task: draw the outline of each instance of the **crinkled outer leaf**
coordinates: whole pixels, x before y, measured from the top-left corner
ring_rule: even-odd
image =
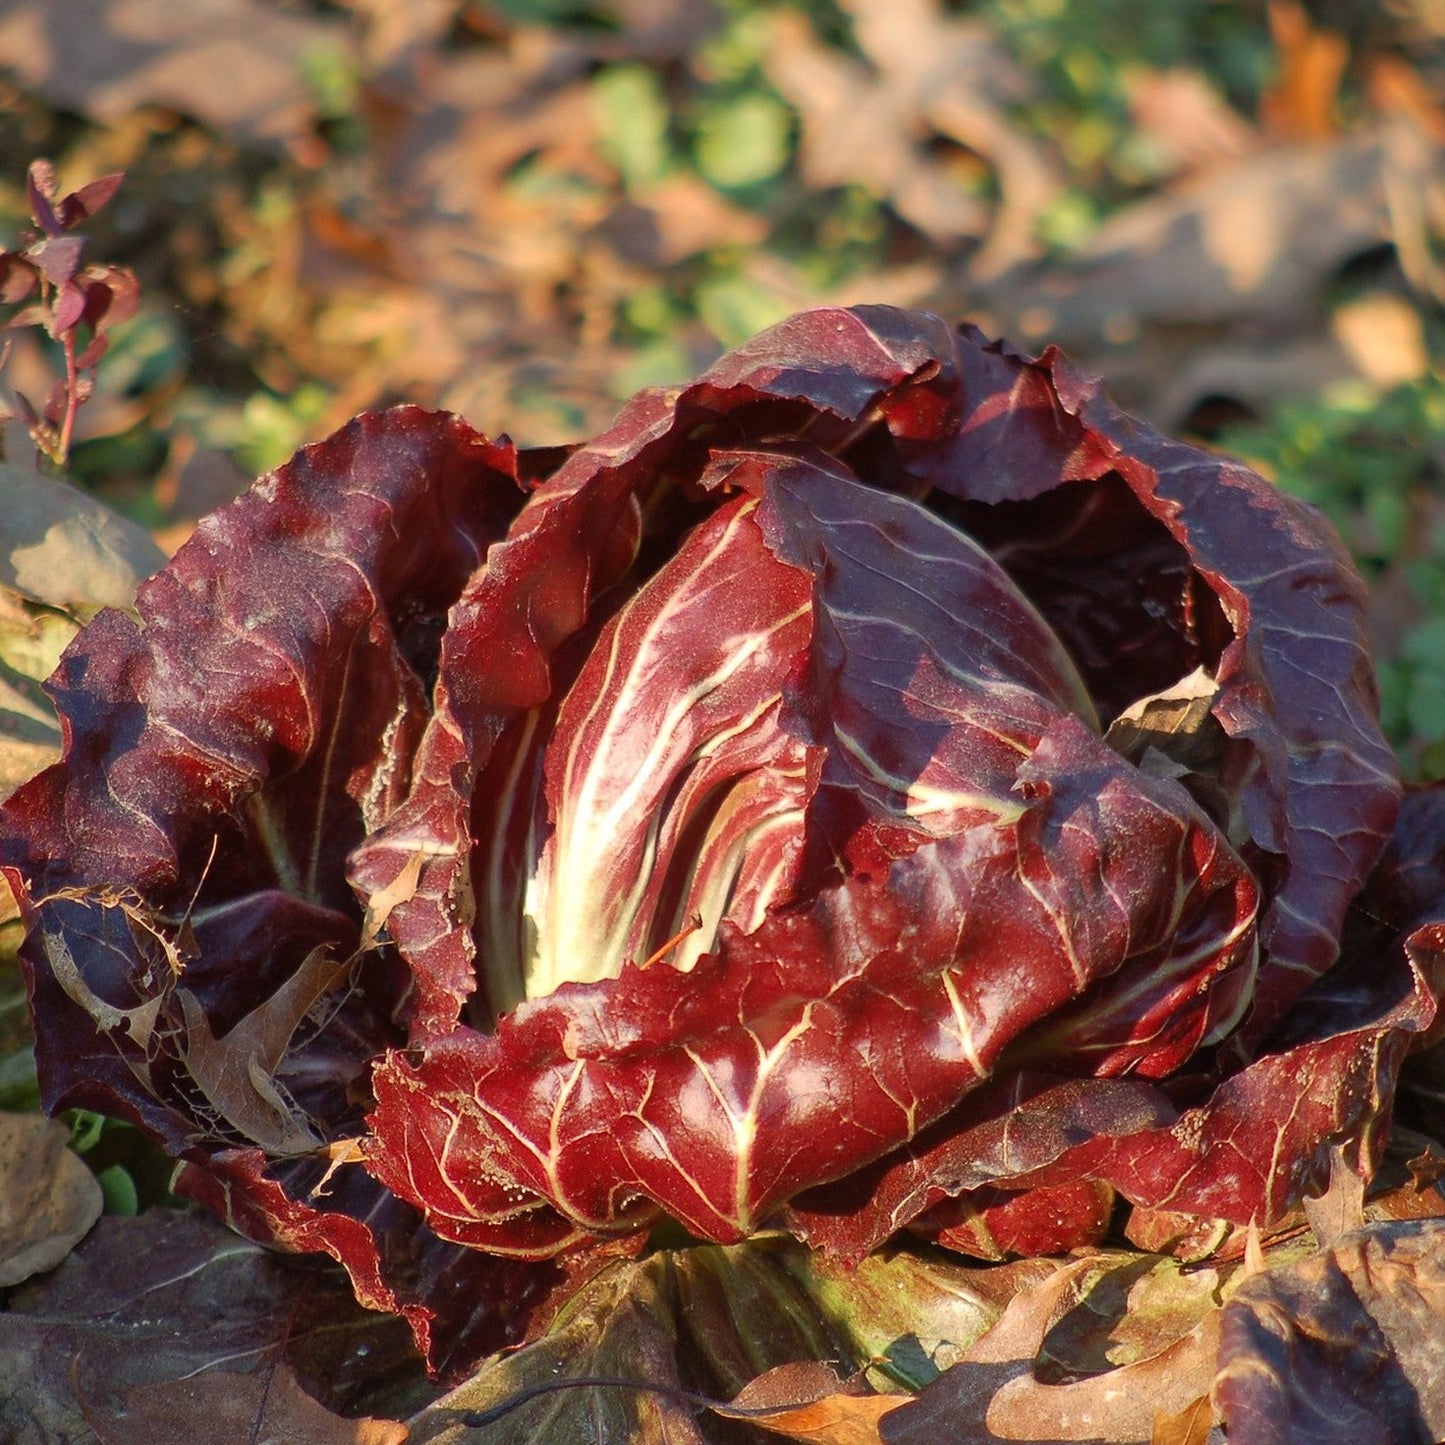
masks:
[[[445,1381],[458,1380],[486,1351],[539,1330],[582,1283],[626,1251],[625,1246],[577,1247],[561,1260],[538,1263],[485,1254],[439,1239],[414,1211],[353,1164],[334,1173],[312,1158],[269,1167],[260,1150],[222,1151],[201,1165],[187,1164],[179,1174],[175,1192],[206,1204],[241,1233],[294,1251],[329,1253],[346,1267],[358,1299],[368,1307],[405,1316],[432,1372]]]
[[[1445,1323],[1445,1228],[1434,1219],[1369,1226],[1314,1257],[1248,1279],[1224,1307],[1214,1398],[1231,1442],[1258,1445],[1297,1440],[1359,1442],[1435,1441],[1445,1436],[1445,1375],[1439,1343]]]
[[[458,1260],[378,1185],[351,1165],[354,1186],[309,1199],[326,1163],[303,1155],[360,1133],[369,1059],[399,1039],[405,976],[384,949],[360,955],[362,910],[345,880],[345,857],[405,792],[447,608],[525,499],[515,448],[488,442],[455,419],[407,408],[364,417],[259,482],[247,497],[205,521],[169,566],[138,593],[137,620],[106,611],[70,647],[49,687],[66,725],[66,756],[8,803],[6,857],[32,927],[24,954],[40,1040],[36,1057],[46,1106],[85,1105],[136,1120],[199,1169],[215,1158],[216,1179],[199,1193],[228,1194],[244,1178],[247,1205],[231,1214],[254,1234],[328,1250],[349,1265],[366,1300],[426,1319],[435,1292],[450,1312],[449,1279],[487,1261]],[[263,1181],[260,1150],[280,1160]]]
[[[1399,796],[1395,765],[1378,730],[1373,675],[1361,620],[1363,591],[1338,539],[1318,514],[1278,492],[1240,464],[1160,435],[1116,411],[1093,380],[1076,373],[1053,348],[1034,362],[966,327],[958,349],[964,415],[944,448],[920,445],[907,465],[963,504],[958,519],[996,550],[1069,646],[1106,714],[1184,677],[1196,662],[1210,667],[1219,689],[1211,711],[1229,741],[1221,777],[1231,797],[1230,830],[1272,889],[1260,926],[1263,960],[1247,1036],[1257,1041],[1336,955],[1346,908],[1367,877],[1392,826]]]
[[[1402,959],[1363,953],[1315,985],[1291,1013],[1292,1034],[1279,1040],[1281,1047],[1216,1085],[1201,1102],[1180,1111],[1164,1090],[1139,1080],[1058,1079],[1026,1071],[998,1082],[916,1137],[906,1149],[840,1185],[804,1193],[791,1208],[792,1224],[809,1241],[857,1257],[942,1198],[998,1188],[1058,1187],[1082,1179],[1103,1179],[1138,1204],[1238,1222],[1277,1219],[1305,1193],[1321,1191],[1329,1180],[1332,1149],[1345,1146],[1351,1166],[1366,1174],[1383,1146],[1394,1090],[1406,1051],[1430,1026],[1445,977],[1445,929],[1419,928]],[[965,1237],[949,1233],[955,1247],[970,1247]],[[1037,1215],[1029,1221],[1037,1231],[1048,1226]],[[1046,1192],[1041,1209],[1056,1207]]]
[[[523,1351],[485,1363],[470,1379],[408,1422],[415,1445],[503,1445],[585,1439],[604,1445],[642,1442],[646,1445],[705,1445],[688,1405],[645,1388],[680,1389],[675,1318],[670,1296],[666,1255],[638,1263],[619,1262],[596,1277],[574,1297],[552,1331]],[[485,1417],[513,1400],[518,1407],[491,1421]],[[636,1381],[639,1388],[617,1387],[620,1381]],[[543,1392],[529,1400],[526,1394],[540,1385]],[[570,1377],[580,1381],[574,1388],[565,1385]]]
[[[190,1161],[191,1187],[256,1232],[339,1254],[370,1301],[393,1300],[426,1324],[450,1241],[525,1260],[630,1239],[665,1212],[712,1239],[734,1240],[775,1219],[852,1254],[970,1189],[1009,1195],[1030,1248],[1050,1240],[1033,1186],[1246,1219],[1273,1217],[1314,1180],[1333,1140],[1372,1154],[1402,1051],[1434,1014],[1434,944],[1405,959],[1387,936],[1348,985],[1356,1013],[1342,1031],[1328,988],[1344,920],[1393,825],[1400,788],[1375,718],[1358,580],[1323,522],[1239,466],[1139,428],[1051,352],[1036,363],[922,314],[863,308],[805,313],[761,335],[682,389],[642,392],[606,432],[572,452],[530,457],[415,409],[364,418],[270,477],[201,532],[138,598],[142,626],[106,613],[74,643],[51,687],[67,726],[66,755],[8,805],[5,862],[28,884],[35,1011],[52,1024],[39,1064],[48,1102],[91,1102],[142,1122]],[[398,1233],[420,1215],[426,1264],[397,1272]],[[1185,742],[1160,723],[1184,687],[1193,699]]]
[[[779,1366],[827,1360],[851,1371],[859,1362],[795,1277],[801,1247],[791,1240],[754,1240],[735,1247],[699,1246],[655,1253],[642,1261],[617,1261],[593,1276],[560,1312],[546,1334],[526,1348],[483,1362],[470,1379],[410,1420],[413,1441],[458,1445],[499,1445],[503,1442],[597,1441],[660,1442],[693,1445],[716,1439],[763,1444],[770,1437],[753,1425],[724,1426],[695,1414],[705,1402],[721,1403]]]

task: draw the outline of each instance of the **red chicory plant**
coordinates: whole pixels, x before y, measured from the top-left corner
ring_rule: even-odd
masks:
[[[690,386],[642,392],[603,434],[575,449],[524,450],[413,406],[361,416],[210,518],[126,613],[105,612],[78,636],[49,686],[66,725],[65,756],[6,805],[6,872],[22,890],[43,1096],[133,1119],[185,1161],[179,1185],[258,1238],[337,1257],[368,1304],[405,1311],[441,1373],[534,1329],[571,1282],[669,1217],[713,1241],[778,1227],[854,1258],[908,1226],[979,1254],[1056,1250],[1099,1237],[1119,1196],[1140,1211],[1268,1224],[1325,1179],[1333,1146],[1372,1165],[1403,1055],[1433,1021],[1440,930],[1339,953],[1347,919],[1392,833],[1401,787],[1379,730],[1358,578],[1325,523],[1235,462],[1165,438],[1123,415],[1052,350],[1036,361],[923,314],[866,306],[800,314],[725,357]]]

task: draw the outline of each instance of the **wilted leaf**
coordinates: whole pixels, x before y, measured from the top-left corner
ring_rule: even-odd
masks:
[[[1445,1169],[1445,1159],[1431,1147],[1406,1162],[1407,1179],[1372,1194],[1365,1208],[1365,1220],[1372,1223],[1411,1219],[1438,1218],[1445,1214],[1445,1194],[1441,1188],[1442,1173]],[[1397,1131],[1397,1140],[1404,1131]]]
[[[1157,155],[1156,166],[1173,173],[1196,171],[1248,152],[1257,141],[1252,126],[1222,97],[1211,78],[1192,68],[1180,67],[1163,70],[1143,68],[1127,72],[1121,77],[1135,128]]]
[[[129,607],[139,583],[166,562],[165,555],[144,530],[68,484],[22,468],[0,463],[0,490],[5,500],[0,512],[0,585],[29,599],[57,609],[92,609],[102,605]]]
[[[133,1412],[153,1389],[177,1409],[184,1390],[217,1369],[269,1378],[282,1361],[329,1410],[403,1416],[433,1396],[404,1323],[357,1307],[340,1269],[314,1260],[299,1261],[244,1241],[204,1215],[152,1210],[134,1219],[105,1218],[55,1272],[18,1288],[0,1319],[0,1439],[90,1439],[109,1430],[125,1431]],[[195,1419],[186,1432],[152,1434],[151,1440],[195,1438],[205,1425]]]
[[[779,1366],[754,1380],[727,1405],[713,1406],[714,1413],[723,1417],[747,1420],[771,1432],[808,1445],[880,1445],[879,1420],[911,1397],[899,1394],[874,1394],[857,1382],[840,1380],[833,1370],[819,1362],[802,1362]]]
[[[1301,0],[1271,0],[1267,11],[1278,60],[1278,74],[1268,92],[1261,99],[1261,110],[1266,123],[1275,133],[1297,139],[1318,140],[1332,136],[1338,129],[1336,113],[1340,84],[1350,59],[1350,40],[1339,31],[1317,24]]]
[[[982,289],[953,284],[931,302],[946,313],[972,311],[1000,330],[1035,341],[1054,340],[1081,365],[1107,374],[1111,396],[1159,425],[1178,426],[1205,397],[1226,398],[1260,413],[1281,397],[1305,395],[1360,372],[1355,360],[1333,335],[1319,299],[1353,260],[1392,243],[1410,255],[1429,244],[1417,221],[1390,200],[1400,193],[1431,198],[1420,206],[1438,206],[1444,148],[1403,120],[1390,129],[1356,131],[1327,144],[1274,146],[1212,168],[1186,186],[1148,196],[1116,212],[1069,258],[1015,271]],[[1199,344],[1205,328],[1211,344]]]
[[[1435,1441],[1445,1436],[1445,1359],[1439,1347],[1445,1328],[1445,1225],[1436,1219],[1366,1226],[1333,1247],[1289,1266],[1267,1270],[1246,1281],[1224,1307],[1214,1395],[1232,1445],[1278,1445],[1306,1439],[1316,1445],[1389,1445],[1402,1441]]]
[[[198,1088],[225,1123],[262,1148],[281,1157],[304,1154],[320,1147],[323,1141],[275,1077],[300,1022],[323,995],[340,981],[351,960],[337,960],[324,944],[312,950],[285,984],[224,1034],[224,1044],[216,1039],[201,1004],[187,988],[175,990],[187,1028],[183,1056]]]
[[[839,1389],[836,1375],[817,1361],[826,1359],[850,1370],[864,1362],[851,1352],[830,1311],[821,1309],[799,1281],[808,1278],[800,1263],[807,1252],[793,1240],[758,1240],[734,1247],[696,1246],[613,1263],[595,1275],[563,1308],[547,1334],[519,1352],[487,1361],[472,1378],[411,1420],[414,1440],[452,1445],[515,1445],[570,1440],[701,1445],[721,1428],[727,1441],[766,1439],[754,1430],[775,1422],[746,1418],[745,1407],[812,1402]],[[722,1427],[693,1418],[707,1407],[721,1407],[742,1389],[746,1397],[732,1400],[734,1422]],[[871,1419],[869,1405],[844,1405],[836,1412],[842,1422]],[[765,1377],[776,1392],[762,1399],[745,1392]],[[811,1429],[806,1418],[786,1423]],[[826,1405],[816,1419],[827,1421]]]
[[[102,1445],[153,1445],[157,1442],[193,1439],[200,1435],[221,1445],[231,1441],[255,1442],[259,1445],[402,1445],[409,1433],[402,1423],[369,1418],[349,1419],[332,1413],[302,1390],[291,1368],[282,1364],[254,1373],[235,1373],[226,1367],[130,1390],[123,1410],[98,1424],[95,1432]]]
[[[37,1115],[0,1114],[0,1287],[10,1286],[58,1265],[100,1217],[103,1202],[101,1188],[84,1162],[67,1148],[68,1131],[64,1125]]]
[[[1201,666],[1175,684],[1155,694],[1139,698],[1112,720],[1106,732],[1106,741],[1141,766],[1165,775],[1183,777],[1197,771],[1207,776],[1218,771],[1225,749],[1226,735],[1211,711],[1219,690],[1216,680]]]
[[[695,1247],[674,1251],[670,1257],[670,1281],[674,1292],[676,1316],[687,1375],[712,1397],[724,1401],[778,1366],[805,1361],[842,1361],[849,1370],[864,1357],[851,1350],[846,1326],[821,1307],[807,1284],[802,1264],[809,1252],[793,1240],[759,1240],[732,1247]]]

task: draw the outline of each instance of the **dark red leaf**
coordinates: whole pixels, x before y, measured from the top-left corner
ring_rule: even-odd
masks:
[[[327,1262],[290,1260],[248,1243],[206,1216],[153,1209],[135,1219],[104,1218],[57,1269],[12,1291],[0,1320],[0,1432],[8,1439],[94,1439],[125,1431],[131,1405],[138,1395],[218,1371],[264,1380],[283,1367],[329,1409],[351,1413],[407,1414],[433,1397],[409,1334],[397,1320],[362,1309],[352,1300],[345,1276]]]
[[[87,296],[85,288],[67,277],[61,284],[55,298],[46,329],[52,337],[59,339],[72,330],[84,319],[87,305]]]
[[[117,172],[98,178],[62,198],[57,207],[59,221],[67,229],[95,214],[110,201],[119,189],[125,178],[125,172]]]

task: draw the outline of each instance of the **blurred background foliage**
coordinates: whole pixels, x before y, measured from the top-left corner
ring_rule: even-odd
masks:
[[[0,0],[0,236],[11,241],[27,220],[24,167],[39,154],[56,160],[63,187],[124,169],[124,190],[90,228],[92,258],[131,266],[143,282],[141,314],[118,330],[71,457],[72,474],[176,546],[197,516],[355,411],[404,399],[452,409],[527,444],[570,440],[596,427],[637,387],[680,380],[762,327],[805,305],[868,300],[929,307],[1036,349],[1053,340],[1149,422],[1233,449],[1331,514],[1375,587],[1385,715],[1412,776],[1445,772],[1445,526],[1440,503],[1445,407],[1438,364],[1445,283],[1445,7],[1437,0],[624,0],[201,0]],[[55,364],[38,332],[17,333],[0,382],[43,395]]]

